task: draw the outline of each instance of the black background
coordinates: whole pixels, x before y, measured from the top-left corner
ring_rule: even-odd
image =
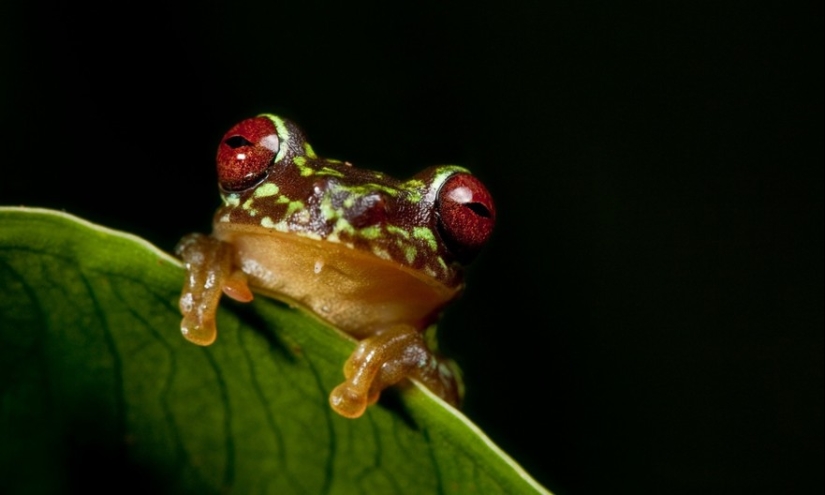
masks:
[[[213,162],[218,139],[235,121],[267,110],[294,119],[304,128],[318,153],[405,177],[432,163],[466,164],[489,185],[499,208],[499,226],[490,245],[470,270],[466,295],[447,312],[441,331],[445,347],[463,365],[469,390],[465,412],[542,483],[559,494],[644,493],[823,493],[823,2],[635,2],[341,2],[117,2],[93,6],[55,0],[45,2],[4,1],[0,10],[0,204],[53,207],[145,237],[168,251],[185,232],[207,231],[218,200]]]

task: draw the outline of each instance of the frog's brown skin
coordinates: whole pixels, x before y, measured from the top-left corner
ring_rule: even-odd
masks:
[[[379,172],[357,169],[347,162],[318,158],[294,123],[273,115],[263,115],[237,123],[222,139],[217,156],[218,173],[223,205],[215,212],[213,235],[192,234],[182,239],[177,249],[189,274],[180,299],[183,336],[198,345],[210,345],[216,337],[215,315],[222,292],[243,303],[253,299],[251,289],[306,309],[361,342],[344,365],[345,381],[330,393],[332,409],[346,417],[359,417],[385,388],[405,378],[417,379],[454,406],[460,401],[459,382],[451,364],[430,351],[423,333],[434,324],[442,308],[460,293],[463,286],[462,263],[468,262],[490,237],[496,211],[487,189],[465,169],[454,166],[430,167],[406,182],[391,178]]]

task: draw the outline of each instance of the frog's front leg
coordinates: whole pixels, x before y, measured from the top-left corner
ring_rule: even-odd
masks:
[[[213,343],[217,335],[215,320],[216,312],[222,292],[233,298],[242,302],[250,302],[253,297],[246,280],[246,275],[234,266],[234,249],[232,245],[202,234],[190,234],[182,239],[176,247],[176,253],[183,261],[188,274],[183,288],[179,304],[183,319],[181,323],[182,334],[190,341],[196,344],[205,346]]]
[[[344,417],[356,418],[362,415],[368,405],[377,401],[382,390],[406,378],[417,379],[437,395],[453,405],[458,405],[460,398],[459,386],[456,374],[450,363],[439,358],[429,349],[421,332],[409,325],[396,325],[361,341],[344,366],[345,381],[334,389],[330,395],[330,406]]]

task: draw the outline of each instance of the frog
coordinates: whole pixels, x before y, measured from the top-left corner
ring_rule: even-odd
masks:
[[[348,161],[318,157],[301,129],[289,119],[266,113],[237,122],[221,139],[216,156],[218,187],[222,202],[213,216],[212,234],[193,233],[182,238],[175,250],[187,273],[180,299],[181,331],[186,340],[203,347],[217,340],[216,314],[222,294],[241,302],[251,302],[254,292],[302,309],[353,339],[356,347],[343,366],[344,380],[329,393],[329,407],[345,418],[358,418],[379,399],[382,391],[405,380],[416,380],[450,405],[458,407],[464,390],[456,364],[438,352],[434,332],[443,309],[464,291],[464,269],[490,239],[497,214],[490,192],[468,169],[457,165],[431,166],[403,181],[381,172],[358,168]]]

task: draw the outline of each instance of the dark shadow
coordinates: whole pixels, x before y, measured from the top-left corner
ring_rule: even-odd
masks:
[[[419,426],[413,417],[412,417],[401,399],[401,392],[413,386],[407,379],[400,383],[386,389],[382,393],[377,405],[392,412],[405,423],[408,427],[414,431],[420,431]]]

